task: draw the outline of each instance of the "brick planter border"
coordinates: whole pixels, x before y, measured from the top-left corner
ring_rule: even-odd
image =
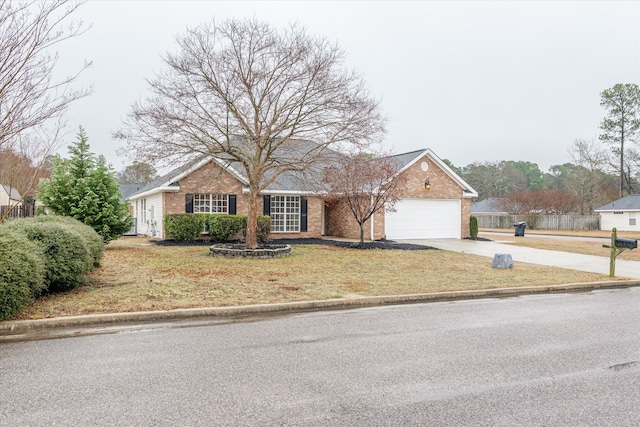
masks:
[[[272,245],[266,248],[246,249],[234,248],[234,245],[228,244],[215,244],[210,247],[210,256],[223,256],[229,258],[233,258],[237,257],[242,258],[254,258],[259,259],[285,257],[291,254],[291,245]]]

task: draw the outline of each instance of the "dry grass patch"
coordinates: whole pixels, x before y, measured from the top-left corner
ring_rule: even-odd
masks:
[[[557,284],[608,280],[607,276],[519,263],[511,270],[492,270],[490,258],[442,251],[362,250],[315,245],[294,246],[291,256],[286,258],[253,260],[241,259],[230,259],[208,256],[208,246],[158,246],[142,238],[124,238],[110,243],[106,250],[102,268],[91,274],[89,284],[71,292],[41,298],[17,318],[23,319],[88,314],[198,307],[210,307],[385,295]]]
[[[525,237],[505,236],[497,236],[480,232],[479,236],[506,243],[512,244],[518,246],[590,255],[600,256],[609,258],[610,253],[610,249],[602,247],[603,243],[608,245],[610,241],[596,242],[587,240],[554,238],[549,236],[542,238],[531,236],[537,233],[525,233]],[[601,232],[567,232],[557,235],[564,235],[586,237],[612,237],[610,232],[599,231]],[[640,261],[640,249],[626,250],[617,257],[621,259]],[[620,232],[617,237],[636,239],[640,239],[640,233]],[[526,234],[530,234],[529,239]]]

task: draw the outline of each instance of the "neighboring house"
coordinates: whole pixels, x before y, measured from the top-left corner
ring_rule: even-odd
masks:
[[[472,215],[506,215],[508,214],[501,205],[502,198],[491,197],[480,201],[473,202],[471,206],[471,211]]]
[[[640,194],[632,194],[595,209],[594,212],[600,214],[600,230],[610,230],[615,227],[619,231],[640,231]]]
[[[0,206],[12,206],[20,204],[21,196],[17,189],[8,185],[4,184],[0,184]]]
[[[469,236],[469,220],[471,212],[471,199],[478,194],[428,148],[394,156],[400,166],[400,173],[406,177],[402,199],[395,205],[395,212],[378,212],[366,225],[366,239],[461,238]],[[136,217],[138,233],[165,239],[162,216],[169,214],[194,213],[248,214],[248,182],[239,165],[211,159],[202,159],[177,168],[129,196],[132,215]],[[272,218],[272,238],[318,238],[324,235],[353,238],[359,238],[359,227],[344,203],[327,204],[316,182],[306,182],[300,176],[284,173],[263,191],[259,206],[260,212]]]

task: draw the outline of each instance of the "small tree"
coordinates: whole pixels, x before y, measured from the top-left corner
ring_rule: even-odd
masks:
[[[105,242],[116,239],[133,226],[133,221],[129,214],[127,203],[121,202],[121,194],[115,176],[115,172],[107,165],[103,156],[95,157],[89,150],[88,138],[81,127],[78,134],[78,141],[69,147],[70,159],[64,159],[57,157],[53,157],[53,170],[51,179],[42,180],[39,187],[40,198],[46,209],[58,215],[72,217],[94,228],[102,237]]]
[[[371,158],[363,153],[339,156],[334,165],[325,168],[324,181],[327,187],[327,199],[331,201],[342,201],[346,204],[360,228],[360,247],[364,245],[364,225],[375,213],[382,210],[393,211],[394,206],[401,196],[401,189],[404,182],[403,176],[398,174],[399,170],[399,165],[393,157],[377,157]]]
[[[600,140],[612,145],[612,152],[619,158],[618,169],[620,180],[620,198],[624,195],[625,190],[630,193],[632,192],[630,179],[631,175],[630,164],[624,160],[628,149],[627,142],[635,141],[640,130],[640,87],[635,84],[617,84],[601,93],[601,105],[608,111],[600,126],[604,133],[600,135]]]

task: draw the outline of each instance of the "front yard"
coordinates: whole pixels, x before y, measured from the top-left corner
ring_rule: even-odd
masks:
[[[208,256],[208,246],[160,246],[145,238],[122,238],[108,244],[101,268],[91,274],[88,284],[68,293],[42,297],[15,319],[29,319],[75,315],[198,307],[210,307],[385,295],[559,284],[608,280],[608,276],[519,263],[511,270],[492,270],[490,258],[433,250],[404,251],[400,250],[358,250],[319,245],[295,245],[291,256],[283,259],[252,260],[216,258]]]

